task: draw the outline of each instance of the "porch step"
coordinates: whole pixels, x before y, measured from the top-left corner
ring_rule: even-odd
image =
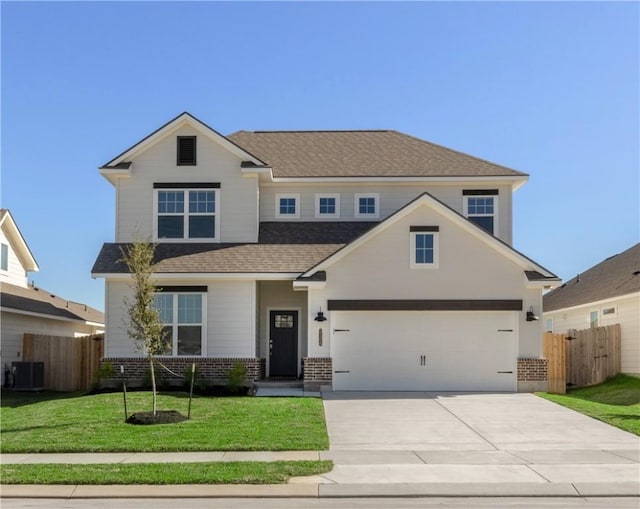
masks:
[[[261,380],[259,381],[255,381],[254,384],[257,388],[280,388],[303,389],[305,384],[300,380]]]

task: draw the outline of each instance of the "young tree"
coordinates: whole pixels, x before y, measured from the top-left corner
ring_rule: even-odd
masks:
[[[124,299],[128,315],[127,331],[136,345],[137,350],[145,353],[149,362],[152,385],[153,399],[153,416],[157,415],[157,393],[154,364],[154,356],[161,354],[166,350],[166,343],[163,324],[158,311],[154,306],[154,297],[156,290],[151,280],[153,261],[156,246],[147,239],[141,239],[139,237],[126,247],[122,249],[123,259],[129,269],[132,279],[130,286],[134,293],[133,299]]]

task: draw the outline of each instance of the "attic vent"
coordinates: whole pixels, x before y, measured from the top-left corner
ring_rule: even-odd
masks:
[[[196,165],[196,136],[177,136],[177,165]]]

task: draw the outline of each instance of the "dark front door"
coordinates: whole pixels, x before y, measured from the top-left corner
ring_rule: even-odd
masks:
[[[297,349],[298,337],[298,311],[270,311],[270,364],[269,377],[297,377],[298,355]]]

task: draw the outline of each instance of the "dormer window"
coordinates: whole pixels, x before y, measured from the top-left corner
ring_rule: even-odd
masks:
[[[0,245],[0,270],[4,271],[8,271],[8,245],[3,243],[1,244]]]
[[[299,204],[300,200],[300,194],[276,194],[276,210],[275,212],[276,218],[283,219],[298,219],[300,216]]]
[[[340,218],[340,194],[315,194],[315,218]]]
[[[355,199],[355,207],[354,214],[356,218],[379,218],[379,193],[356,193],[354,197]]]
[[[196,136],[177,136],[177,165],[180,166],[196,165]]]
[[[218,240],[219,218],[219,189],[212,187],[216,184],[198,186],[197,184],[185,184],[185,189],[174,184],[155,184],[155,224],[156,240],[171,239],[181,240],[214,241]]]
[[[493,235],[497,234],[497,218],[498,196],[498,190],[463,190],[464,204],[464,215],[471,221],[489,233]]]

